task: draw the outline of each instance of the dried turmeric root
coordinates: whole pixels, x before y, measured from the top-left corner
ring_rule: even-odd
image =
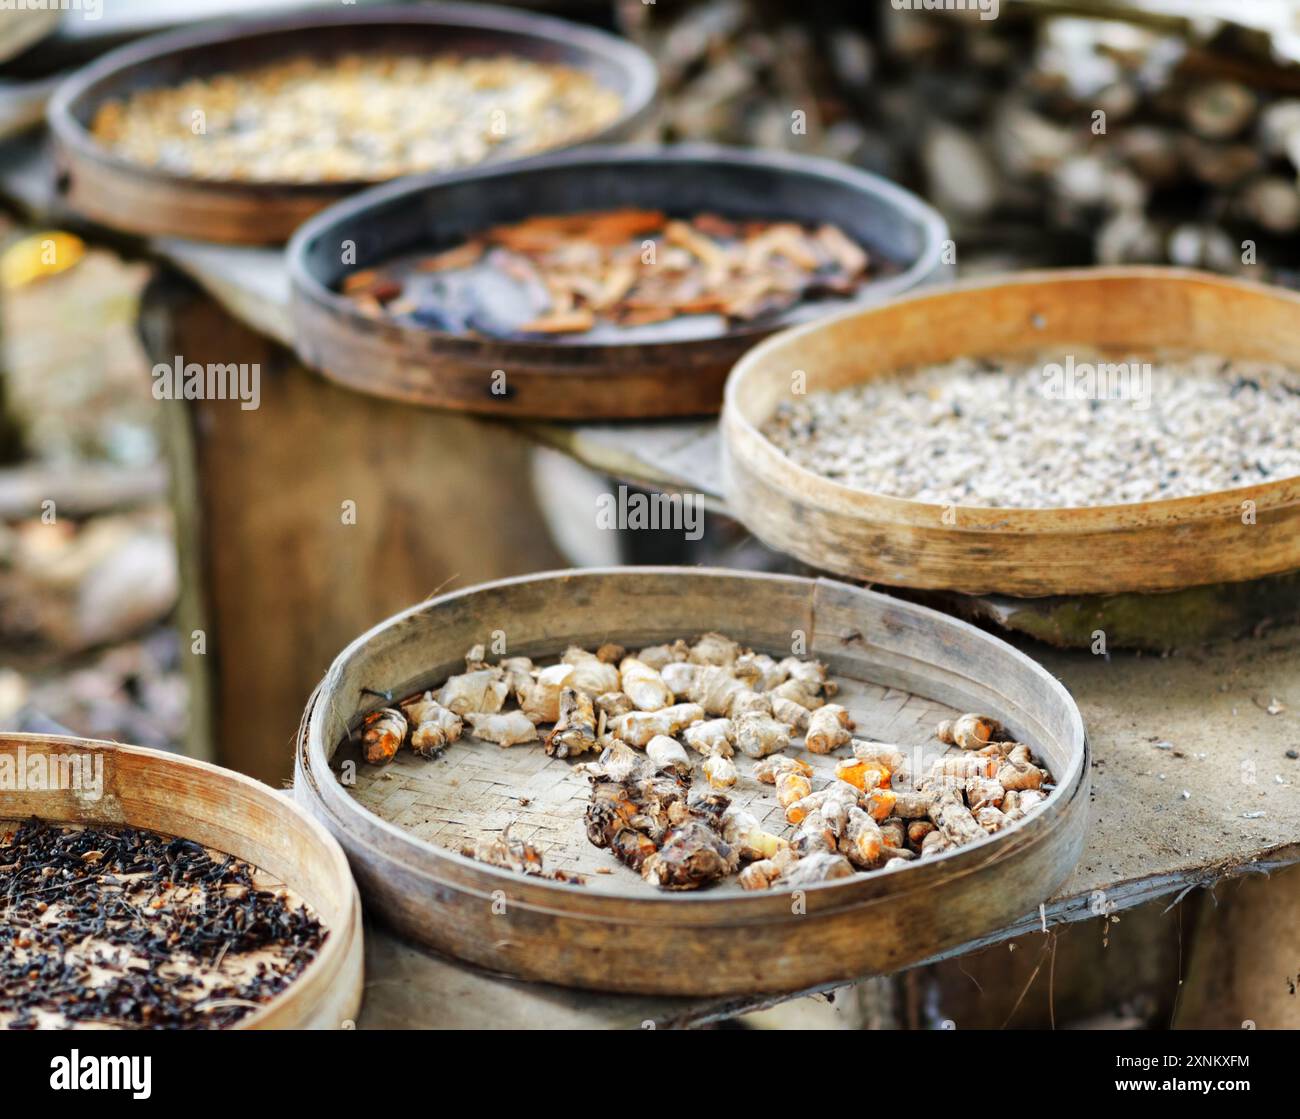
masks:
[[[363,720],[363,755],[367,763],[376,765],[390,762],[404,743],[408,728],[407,720],[399,709],[383,708],[370,713]]]
[[[860,790],[865,791],[889,784],[890,772],[885,768],[854,758],[844,759],[837,763],[835,771],[836,778]]]
[[[955,720],[945,720],[939,723],[935,733],[939,741],[949,745],[955,745],[965,750],[974,750],[982,748],[994,742],[1005,741],[1007,736],[1005,729],[1001,723],[991,717],[972,713],[962,715]]]

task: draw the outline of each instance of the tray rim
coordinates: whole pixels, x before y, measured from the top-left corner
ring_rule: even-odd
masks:
[[[371,5],[337,11],[304,9],[267,16],[241,16],[151,35],[117,48],[72,73],[57,85],[46,106],[45,119],[56,147],[68,159],[121,176],[172,189],[183,196],[199,192],[218,192],[255,201],[262,199],[330,200],[393,180],[337,180],[314,182],[205,178],[183,175],[140,164],[105,149],[75,117],[77,106],[96,84],[184,50],[209,48],[260,35],[294,31],[305,33],[342,26],[409,24],[428,28],[447,27],[509,34],[569,46],[612,60],[625,74],[629,87],[618,115],[609,125],[560,149],[607,141],[636,128],[650,113],[658,90],[658,71],[649,55],[629,40],[597,28],[532,11],[447,0],[411,6]],[[507,159],[491,165],[505,167],[516,161]]]
[[[337,927],[330,925],[319,953],[287,988],[235,1024],[232,1029],[259,1029],[271,1024],[294,1001],[293,996],[310,985],[318,985],[327,972],[336,977],[345,974],[349,955],[358,958],[355,980],[357,991],[353,1012],[359,1008],[364,977],[360,961],[363,951],[362,911],[359,893],[344,850],[328,829],[289,794],[235,771],[208,762],[160,750],[104,740],[69,735],[0,731],[0,752],[8,753],[11,748],[39,746],[51,750],[60,748],[93,754],[124,755],[136,758],[149,767],[175,767],[179,772],[201,775],[210,783],[232,783],[254,796],[265,797],[293,815],[312,833],[318,855],[328,861],[330,874],[344,890],[339,907],[346,915]],[[101,823],[105,821],[58,820],[39,815],[35,817],[54,824]],[[28,817],[4,816],[3,807],[4,790],[0,790],[0,818],[21,822]],[[158,832],[157,828],[123,819],[120,824]],[[312,1014],[324,1000],[319,1000],[306,1009]]]
[[[780,923],[789,918],[772,912],[774,900],[785,908],[782,890],[729,893],[706,891],[645,895],[590,889],[582,885],[539,879],[494,867],[418,837],[366,808],[334,779],[323,742],[324,710],[319,700],[345,664],[377,636],[443,604],[468,599],[483,591],[581,578],[596,580],[616,576],[695,576],[775,583],[806,590],[811,605],[820,586],[883,600],[907,614],[937,622],[1001,647],[1044,684],[1070,717],[1069,765],[1050,801],[1062,808],[1088,792],[1091,751],[1077,705],[1066,687],[1027,654],[978,627],[930,608],[833,579],[700,567],[639,565],[555,570],[477,584],[429,599],[381,622],[355,639],[338,655],[308,703],[301,725],[295,759],[294,791],[310,813],[322,812],[348,834],[338,840],[346,852],[349,840],[370,845],[369,837],[359,836],[348,816],[349,809],[386,841],[382,856],[401,861],[415,873],[432,878],[429,868],[442,863],[461,874],[456,889],[473,894],[466,881],[481,875],[488,885],[481,897],[490,898],[492,888],[512,886],[512,904],[546,912],[545,897],[592,901],[591,907],[550,910],[568,919],[606,920],[601,906],[618,906],[620,919],[651,922],[670,914],[703,924]],[[891,873],[880,873],[801,887],[809,896],[827,900],[817,914],[849,910],[881,896],[908,893],[974,873],[1022,847],[1034,845],[1066,822],[1066,812],[1056,811],[1032,815],[1001,832]],[[354,726],[362,709],[347,719]]]

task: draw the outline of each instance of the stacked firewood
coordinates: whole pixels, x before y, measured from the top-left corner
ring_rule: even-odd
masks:
[[[656,126],[663,140],[707,139],[774,147],[847,159],[919,189],[946,214],[954,231],[958,265],[968,272],[1038,264],[1169,263],[1282,282],[1300,281],[1300,61],[1285,37],[1224,23],[1205,26],[1155,16],[1141,4],[1106,6],[1125,20],[1062,16],[1063,4],[1003,2],[997,19],[981,20],[977,12],[912,11],[831,1],[796,6],[728,0],[686,5],[665,3],[625,5],[625,27],[656,54],[664,73],[664,102]]]

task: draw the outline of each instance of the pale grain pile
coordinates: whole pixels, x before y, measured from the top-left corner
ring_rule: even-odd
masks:
[[[618,116],[622,99],[579,70],[506,56],[485,58],[425,57],[374,53],[321,62],[305,58],[192,80],[175,87],[143,90],[101,106],[92,125],[93,136],[116,154],[136,163],[197,178],[266,181],[379,181],[413,172],[465,168],[502,154],[521,155],[575,142],[603,129]]]
[[[905,372],[833,393],[811,393],[782,404],[762,431],[793,462],[827,478],[861,490],[932,503],[1031,508],[1120,504],[1179,497],[1254,485],[1300,474],[1300,372],[1274,363],[1236,361],[1210,354],[1187,357],[1100,356],[1078,350],[994,360],[966,358]],[[1104,360],[1128,367],[1090,380],[1087,367]],[[1075,373],[1072,382],[1044,367],[1066,365],[1070,355]]]

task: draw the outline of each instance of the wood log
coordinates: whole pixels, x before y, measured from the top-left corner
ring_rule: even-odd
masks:
[[[1295,930],[1300,919],[1300,868],[1293,867],[1267,875],[1251,875],[1215,886],[1215,897],[1202,905],[1183,993],[1174,1024],[1180,1029],[1300,1029],[1300,968],[1295,949]]]

